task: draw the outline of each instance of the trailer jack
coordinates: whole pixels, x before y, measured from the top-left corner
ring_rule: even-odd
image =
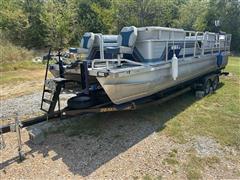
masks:
[[[21,133],[21,129],[23,126],[20,120],[19,121],[18,113],[16,113],[15,122],[16,123],[12,124],[12,128],[10,125],[10,130],[11,128],[12,132],[16,132],[17,136],[18,146],[18,152],[19,160],[22,161],[25,159],[25,155],[23,151],[22,150],[22,144]]]

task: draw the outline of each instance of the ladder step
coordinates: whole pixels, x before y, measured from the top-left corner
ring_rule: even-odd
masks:
[[[44,92],[50,93],[54,92],[52,90],[46,89],[45,88]]]
[[[67,79],[63,78],[57,77],[59,78],[54,78],[52,79],[53,81],[58,83],[63,82],[67,81],[65,80]]]
[[[45,102],[49,104],[53,103],[52,102],[52,101],[47,99],[43,99],[43,102]]]
[[[47,113],[48,113],[48,110],[41,108],[41,110]]]

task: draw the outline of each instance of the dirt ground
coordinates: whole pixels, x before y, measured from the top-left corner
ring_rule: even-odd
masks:
[[[42,87],[43,87],[44,75],[45,70],[43,69],[39,69],[41,70],[22,70],[14,72],[15,71],[9,72],[5,72],[1,74],[1,78],[5,77],[7,79],[5,83],[0,84],[0,99],[3,100],[11,98],[17,97],[28,94],[32,94],[32,93],[41,91]]]
[[[17,157],[17,141],[15,133],[9,133],[3,136],[6,141],[6,148],[1,151],[1,158],[0,175],[1,179],[163,179],[198,179],[198,175],[194,173],[189,178],[189,168],[195,168],[197,161],[202,161],[200,169],[203,179],[240,179],[240,159],[240,152],[230,147],[223,147],[214,140],[208,137],[200,136],[191,138],[185,143],[178,143],[173,139],[162,132],[162,126],[158,123],[147,120],[137,120],[133,118],[133,112],[123,112],[121,113],[110,113],[106,115],[98,128],[101,131],[87,132],[83,131],[76,136],[69,136],[63,133],[50,133],[43,144],[39,145],[33,145],[29,139],[26,129],[22,131],[22,137],[24,144],[23,148],[27,159],[20,163]],[[95,115],[89,119],[82,121],[92,121],[92,118],[96,118],[100,115]],[[81,117],[74,119],[74,121],[80,121]],[[73,119],[67,121],[71,122]]]

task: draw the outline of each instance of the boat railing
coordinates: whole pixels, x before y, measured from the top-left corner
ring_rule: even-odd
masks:
[[[231,35],[232,34],[226,34],[222,35],[217,33],[206,32],[202,32],[186,31],[185,38],[183,39],[175,39],[174,37],[175,35],[173,31],[172,34],[172,38],[168,40],[155,39],[151,40],[145,40],[147,41],[160,42],[165,43],[165,61],[171,61],[171,59],[169,59],[169,53],[170,53],[169,49],[170,47],[174,54],[179,47],[179,43],[183,43],[183,50],[182,57],[181,59],[185,60],[186,57],[197,57],[207,55],[214,55],[215,53],[219,53],[223,52],[226,53],[230,53]],[[99,67],[99,64],[105,64],[106,69],[109,69],[115,63],[118,62],[118,66],[120,60],[120,63],[125,62],[136,65],[145,66],[145,64],[125,59],[104,59],[104,44],[102,34],[97,34],[98,40],[99,38],[100,52],[100,59],[96,59],[92,61],[92,69],[95,69]],[[189,44],[193,44],[194,43],[193,47],[189,48]],[[110,65],[111,62],[111,66]]]
[[[117,67],[119,62],[119,59],[103,59],[105,60],[99,59],[95,59],[93,60],[91,65],[92,69],[98,69],[100,67],[105,67],[107,69],[111,69],[109,68],[113,67],[113,65]],[[148,65],[139,62],[131,61],[133,60],[124,59],[120,59],[120,63],[127,63],[138,66],[146,66]]]
[[[95,35],[95,36],[98,40],[99,41],[100,55],[100,59],[103,60],[104,60],[104,44],[103,35],[100,33],[96,34]]]
[[[186,47],[188,44],[192,44],[194,41],[193,52],[193,57],[196,57],[200,55],[210,55],[208,54],[214,55],[215,52],[219,53],[221,52],[230,53],[231,35],[232,34],[228,34],[222,35],[224,39],[221,39],[219,34],[215,33],[207,32],[203,32],[185,31],[186,35],[184,40],[174,40],[174,38],[171,40],[158,40],[156,41],[165,43],[166,48],[165,61],[169,61],[168,56],[169,58],[169,44],[172,43],[171,50],[172,48],[175,54],[175,44],[180,43],[178,42],[183,42],[183,54],[182,56],[184,60],[186,56]]]
[[[220,35],[219,34],[208,32],[203,32],[197,31],[199,32],[191,31],[185,31],[185,36],[184,40],[175,40],[175,33],[173,30],[171,33],[172,38],[169,40],[155,40],[153,41],[161,42],[165,43],[166,48],[165,61],[168,61],[169,53],[169,46],[170,42],[172,44],[171,48],[174,52],[175,54],[175,48],[176,48],[175,44],[176,44],[183,41],[183,59],[185,59],[186,55],[186,47],[188,43],[191,44],[194,40],[193,53],[193,57],[196,57],[200,55],[205,55],[205,50],[207,54],[209,54],[210,53],[206,51],[209,51],[210,49],[211,54],[214,54],[217,48],[219,53],[221,52],[224,47],[224,52],[226,51],[230,51],[230,43],[226,44],[226,39],[224,42],[223,47],[221,47],[222,45],[218,37]],[[210,37],[211,35],[212,39]]]

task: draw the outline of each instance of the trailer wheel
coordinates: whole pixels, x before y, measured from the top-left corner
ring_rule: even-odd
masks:
[[[73,97],[69,99],[67,103],[68,103],[68,107],[71,109],[80,109],[87,108],[93,105],[94,103],[92,99],[88,96],[75,96],[77,97]]]
[[[212,83],[212,86],[214,92],[217,88],[219,84],[219,76],[217,75],[214,79]]]
[[[209,79],[205,82],[204,86],[203,91],[204,89],[204,94],[207,95],[210,93],[212,84],[210,79]]]

